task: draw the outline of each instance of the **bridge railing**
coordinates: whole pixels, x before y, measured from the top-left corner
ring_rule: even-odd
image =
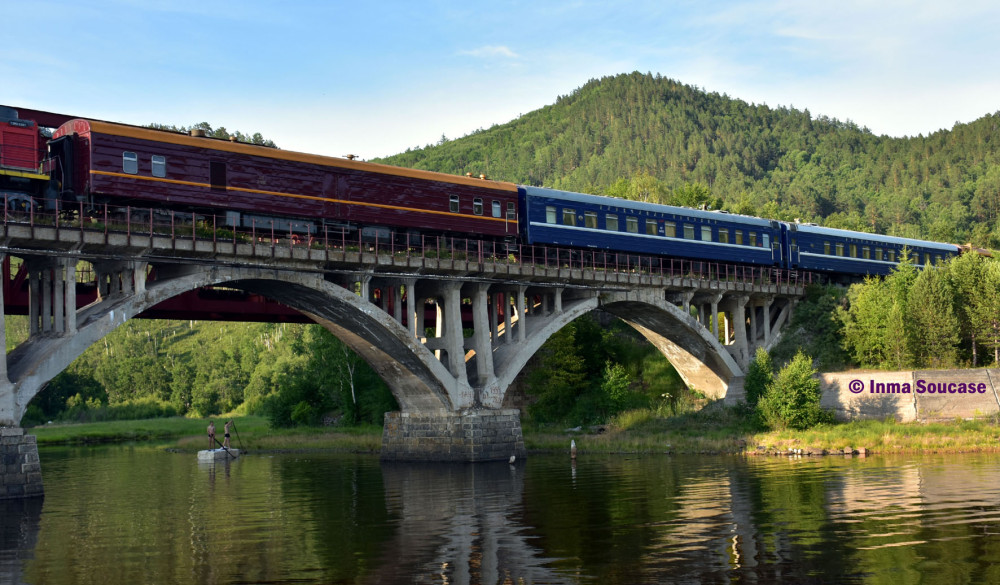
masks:
[[[519,266],[523,272],[577,270],[621,276],[634,275],[750,283],[802,286],[818,281],[813,273],[776,267],[735,264],[693,259],[643,255],[621,252],[519,244],[512,242],[441,235],[421,235],[379,228],[367,233],[354,227],[325,226],[309,231],[300,224],[288,223],[287,229],[276,227],[273,221],[252,221],[250,226],[229,226],[224,215],[212,215],[139,207],[121,207],[108,204],[86,207],[81,203],[71,212],[64,207],[62,211],[46,210],[39,204],[29,204],[25,197],[4,194],[3,225],[53,226],[63,230],[169,238],[174,242],[181,240],[254,245],[258,246],[317,249],[329,252],[360,252],[377,257],[412,258],[462,261],[480,264]]]

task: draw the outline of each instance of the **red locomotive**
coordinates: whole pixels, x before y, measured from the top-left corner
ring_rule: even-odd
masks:
[[[49,142],[49,157],[54,179],[61,184],[62,199],[93,205],[108,203],[122,207],[129,205],[218,214],[227,226],[271,229],[279,233],[316,233],[326,227],[362,229],[368,236],[389,229],[413,233],[473,233],[492,238],[514,238],[518,235],[517,188],[514,184],[300,153],[205,137],[194,130],[193,135],[76,118],[58,128]]]
[[[32,198],[41,196],[47,185],[49,177],[40,171],[45,150],[44,139],[36,122],[32,120],[19,118],[17,110],[0,105],[0,192],[9,209],[23,209],[31,205]]]

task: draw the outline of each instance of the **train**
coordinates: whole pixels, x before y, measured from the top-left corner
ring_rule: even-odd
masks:
[[[109,208],[123,210],[135,207],[216,215],[228,227],[270,229],[280,233],[316,235],[333,229],[356,234],[360,239],[448,235],[493,240],[515,253],[520,245],[560,247],[569,250],[591,250],[810,271],[840,279],[887,274],[906,256],[918,267],[936,264],[962,252],[960,245],[828,228],[808,223],[778,221],[713,210],[690,209],[490,180],[483,176],[460,176],[366,162],[355,159],[314,155],[208,137],[197,131],[183,133],[80,118],[66,120],[48,136],[35,121],[20,119],[16,109],[0,106],[0,192],[9,211],[37,207],[47,210]]]

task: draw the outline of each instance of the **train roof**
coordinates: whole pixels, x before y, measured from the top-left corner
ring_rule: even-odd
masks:
[[[517,191],[517,186],[512,183],[393,166],[334,157],[310,154],[201,136],[193,136],[179,132],[84,119],[74,119],[65,123],[54,133],[53,138],[75,133],[80,134],[91,132],[139,139],[268,158],[285,160],[325,166],[469,186],[511,192]]]
[[[690,208],[650,203],[613,197],[592,195],[539,187],[521,186],[527,195],[554,198],[591,205],[607,206],[623,208],[627,207],[639,210],[657,213],[667,213],[703,219],[730,221],[732,222],[764,227],[769,227],[773,224],[771,220],[725,212],[700,210]]]
[[[957,245],[916,239],[862,232],[804,224],[794,224],[788,224],[793,231],[812,234],[825,235],[830,237],[864,239],[875,242],[911,247],[931,248],[955,252],[959,249]]]

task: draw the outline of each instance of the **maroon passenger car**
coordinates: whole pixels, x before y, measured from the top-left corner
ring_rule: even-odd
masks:
[[[428,233],[463,233],[496,238],[517,237],[517,187],[513,184],[301,153],[174,132],[78,119],[62,124],[50,141],[50,155],[62,169],[62,192],[88,203],[145,206],[223,215],[227,225],[273,226],[276,230],[314,233],[324,225],[361,227],[378,226]]]

